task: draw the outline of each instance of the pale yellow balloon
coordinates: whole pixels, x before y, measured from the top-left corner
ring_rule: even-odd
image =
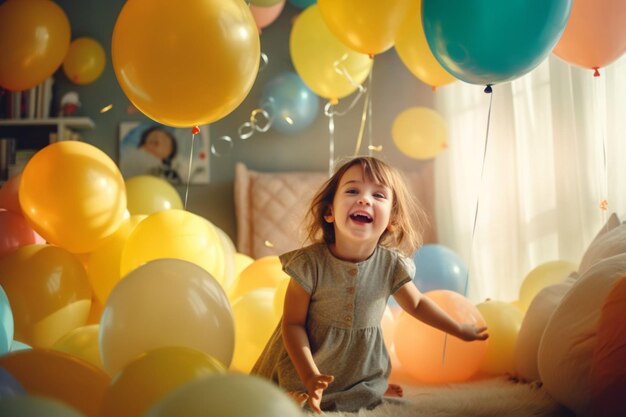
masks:
[[[423,82],[434,87],[443,86],[456,80],[456,78],[446,71],[439,63],[432,53],[426,39],[422,23],[421,4],[422,0],[414,0],[410,2],[409,10],[401,21],[395,36],[395,48],[402,62],[409,70],[414,75]]]
[[[447,145],[447,131],[443,117],[434,110],[423,107],[412,107],[405,110],[398,115],[394,121],[392,127],[392,135],[394,143],[399,150],[406,155],[414,159],[421,160],[432,159],[444,149]]]
[[[177,190],[168,182],[164,179],[154,176],[144,175],[130,178],[125,181],[127,197],[127,203],[129,214],[143,214],[148,215],[159,211],[171,209],[183,209],[183,204],[180,196]]]
[[[120,264],[122,277],[136,268],[151,260],[163,258],[181,259],[191,262],[201,267],[211,274],[218,282],[223,283],[224,260],[223,251],[218,233],[212,223],[202,217],[187,211],[179,210],[166,210],[152,214],[138,224],[129,236],[123,250]]]
[[[279,283],[283,280],[290,277],[284,272],[278,256],[267,256],[258,259],[253,262],[245,269],[241,273],[238,277],[229,295],[229,299],[233,301],[248,292],[258,288],[269,288],[276,289]]]
[[[503,375],[507,373],[511,374],[515,374],[515,348],[519,332],[523,319],[523,315],[518,308],[509,303],[500,301],[488,301],[479,304],[476,306],[483,317],[488,328],[489,337],[489,341],[485,358],[482,363],[480,369],[484,373],[490,375]]]
[[[220,362],[205,352],[182,346],[168,346],[151,350],[138,356],[124,367],[115,377],[105,393],[102,403],[101,416],[106,417],[142,417],[155,403],[175,389],[188,382],[213,374],[225,373],[225,368]]]
[[[91,253],[88,258],[86,263],[87,267],[87,272],[94,294],[102,305],[104,304],[110,292],[122,277],[120,269],[121,255],[129,235],[140,222],[148,216],[144,215],[133,215],[123,221],[118,230],[106,239],[103,244]]]
[[[295,20],[290,33],[290,49],[291,59],[296,71],[308,87],[319,96],[335,101],[352,93],[365,81],[371,70],[374,61],[366,55],[350,49],[334,36],[326,25],[316,4],[309,7],[299,14]]]
[[[278,318],[275,317],[273,302],[276,290],[271,288],[259,288],[246,293],[232,303],[232,311],[235,324],[235,347],[231,366],[232,370],[249,373],[259,357],[278,323]]]
[[[237,278],[248,266],[254,262],[254,259],[249,256],[242,253],[237,252],[234,256],[235,264],[235,278]]]
[[[534,297],[538,294],[540,290],[550,285],[561,283],[573,272],[577,270],[577,264],[569,261],[560,260],[557,260],[544,263],[536,267],[527,274],[521,285],[519,293],[519,302],[522,307],[527,310]]]
[[[284,279],[279,282],[276,289],[274,296],[274,311],[275,317],[279,319],[282,317],[285,297],[290,280],[291,279]]]
[[[214,226],[218,233],[224,256],[224,260],[223,279],[221,283],[227,294],[234,283],[237,277],[235,256],[236,248],[230,237],[221,229],[216,226]]]
[[[76,328],[65,335],[52,346],[53,349],[70,354],[83,359],[91,363],[101,369],[104,369],[102,364],[98,340],[99,334],[99,324],[92,324]]]

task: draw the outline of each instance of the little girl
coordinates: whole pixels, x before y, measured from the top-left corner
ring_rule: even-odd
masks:
[[[298,401],[305,403],[318,414],[323,410],[354,411],[364,407],[371,408],[381,403],[387,389],[391,368],[380,325],[389,295],[393,295],[400,306],[409,314],[425,323],[466,341],[487,339],[486,329],[467,324],[459,324],[427,297],[421,294],[412,282],[415,269],[412,259],[408,257],[420,243],[421,236],[412,225],[419,212],[399,172],[380,160],[372,157],[357,157],[343,164],[314,197],[308,215],[308,239],[314,244],[279,256],[284,270],[291,278],[285,298],[283,318],[251,372],[272,379]]]

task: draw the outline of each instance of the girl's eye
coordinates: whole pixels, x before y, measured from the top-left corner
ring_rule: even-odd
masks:
[[[346,192],[346,194],[356,194],[359,192],[355,189],[347,189]]]
[[[377,192],[373,194],[375,198],[381,198],[385,199],[386,197],[385,193]]]

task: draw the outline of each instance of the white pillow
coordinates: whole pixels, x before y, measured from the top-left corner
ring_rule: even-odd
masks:
[[[626,224],[621,224],[617,215],[613,213],[597,234],[586,250],[582,257],[578,270],[580,276],[593,265],[600,260],[609,257],[622,253],[626,253]]]
[[[596,339],[596,332],[604,300],[617,280],[626,275],[626,252],[618,255],[599,261],[583,274],[565,295],[546,325],[538,350],[538,371],[546,391],[559,402],[572,410],[578,415],[588,415],[590,401],[590,379],[591,365]]]
[[[548,286],[539,291],[530,304],[522,322],[517,339],[515,350],[515,365],[517,374],[521,377],[528,381],[535,381],[540,379],[537,364],[537,356],[539,345],[547,323],[549,319],[564,296],[571,288],[578,278],[577,272],[573,272],[564,282]]]

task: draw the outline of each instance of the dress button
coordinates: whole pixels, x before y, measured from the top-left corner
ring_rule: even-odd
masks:
[[[349,294],[354,294],[355,290],[355,288],[353,287],[349,287],[346,289]]]
[[[345,319],[346,321],[350,322],[352,321],[352,317],[350,316],[346,316]]]
[[[354,307],[352,303],[348,303],[347,305],[346,303],[346,308],[348,309],[352,309]]]
[[[356,275],[358,271],[355,269],[351,269],[349,272],[350,275],[352,276],[356,276]]]

